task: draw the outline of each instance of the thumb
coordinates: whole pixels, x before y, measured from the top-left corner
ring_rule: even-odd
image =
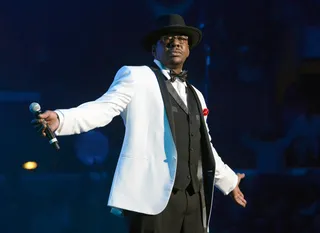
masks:
[[[245,174],[243,173],[237,173],[237,174],[239,178],[239,179],[243,179],[245,176]]]
[[[42,119],[47,119],[45,118],[49,117],[50,113],[50,111],[45,111],[45,112],[38,115],[38,117]]]

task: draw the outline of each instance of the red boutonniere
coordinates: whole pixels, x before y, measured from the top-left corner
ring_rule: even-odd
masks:
[[[209,109],[205,108],[204,110],[203,108],[203,115],[206,116],[209,114]]]

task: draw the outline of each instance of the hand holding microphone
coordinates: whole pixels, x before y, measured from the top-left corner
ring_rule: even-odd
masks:
[[[41,108],[39,104],[37,103],[31,103],[29,107],[30,112],[34,114],[36,118],[31,121],[31,122],[38,131],[39,132],[41,132],[43,136],[48,138],[49,139],[49,143],[55,147],[58,151],[60,149],[58,141],[54,133],[53,132],[57,130],[59,126],[60,122],[59,121],[58,115],[53,111],[48,110],[43,113],[41,112]]]

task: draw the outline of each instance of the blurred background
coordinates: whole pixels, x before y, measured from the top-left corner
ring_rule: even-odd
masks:
[[[1,133],[0,148],[0,233],[126,233],[124,220],[110,214],[110,208],[106,205],[113,175],[122,143],[124,127],[120,117],[115,118],[109,126],[80,135],[59,138],[61,149],[58,153],[48,145],[48,140],[40,137],[30,125],[33,116],[28,109],[30,102],[39,102],[43,109],[69,108],[97,98],[107,90],[119,68],[124,65],[152,65],[152,56],[141,48],[140,39],[150,29],[155,18],[163,13],[177,13],[183,15],[187,23],[203,30],[204,38],[201,44],[191,52],[191,56],[186,65],[190,81],[204,93],[210,113],[208,121],[214,146],[226,163],[237,171],[246,173],[246,177],[241,186],[248,202],[247,208],[243,209],[235,205],[229,198],[216,191],[211,233],[320,233],[320,173],[320,99],[318,95],[320,76],[320,0],[223,0],[182,0],[92,1],[2,0],[0,4],[0,110]]]

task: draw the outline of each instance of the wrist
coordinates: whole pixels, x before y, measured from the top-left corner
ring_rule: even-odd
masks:
[[[55,112],[57,119],[59,122],[60,124],[60,118],[58,113],[56,112]]]
[[[61,130],[62,126],[64,123],[64,117],[63,113],[59,110],[56,110],[54,111],[57,116],[57,129],[56,127],[55,133],[57,136],[60,135]]]

